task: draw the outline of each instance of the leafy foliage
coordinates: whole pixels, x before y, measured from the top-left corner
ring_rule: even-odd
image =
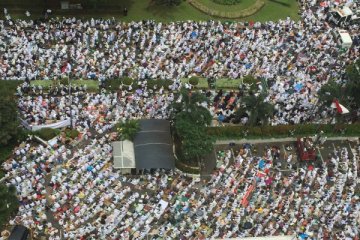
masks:
[[[346,85],[346,93],[350,98],[351,101],[357,109],[358,108],[360,107],[360,99],[359,95],[360,91],[360,59],[353,64],[347,67],[346,72],[348,79],[348,81]]]
[[[134,138],[137,133],[140,129],[140,124],[138,120],[126,120],[125,122],[121,122],[116,125],[116,128],[119,134],[120,138],[120,140],[128,140],[133,141]]]
[[[198,85],[199,81],[199,78],[197,77],[191,77],[189,80],[189,82],[190,84],[195,86]]]
[[[249,114],[249,125],[253,126],[256,125],[267,125],[268,123],[268,119],[273,116],[274,112],[274,107],[273,105],[269,103],[264,101],[265,97],[263,94],[258,95],[260,96],[251,95],[244,97],[245,108],[247,113]],[[241,108],[234,114],[236,115],[240,115],[244,114],[243,110]]]
[[[59,134],[60,134],[60,130],[56,129],[48,128],[42,128],[42,129],[35,131],[34,134],[35,135],[46,141],[50,140],[55,137]]]
[[[129,86],[133,83],[133,79],[132,79],[128,77],[125,77],[121,80],[123,84]]]
[[[179,95],[180,99],[171,106],[172,114],[172,118],[174,121],[175,132],[180,139],[182,156],[190,163],[199,163],[203,156],[209,153],[213,150],[214,138],[206,133],[206,128],[211,122],[212,117],[208,109],[200,105],[202,102],[206,101],[206,97],[198,92],[191,93],[187,90],[182,90]]]
[[[18,118],[17,108],[16,103],[15,92],[18,85],[22,83],[21,81],[0,81],[0,124],[1,128],[0,135],[0,146],[5,146],[10,141],[15,139],[21,129],[19,126],[20,124]]]
[[[68,128],[67,127],[64,131],[66,137],[69,138],[74,139],[78,137],[79,135],[79,131],[75,129]]]
[[[16,196],[16,190],[14,186],[7,187],[6,185],[0,184],[0,227],[7,223],[9,217],[17,212],[19,206],[19,202]]]

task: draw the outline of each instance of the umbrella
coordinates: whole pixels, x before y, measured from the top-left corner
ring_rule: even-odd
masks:
[[[190,36],[192,38],[197,38],[197,33],[194,31],[193,31]]]
[[[243,228],[248,229],[252,228],[252,223],[248,222],[245,222],[243,226]]]
[[[253,64],[249,63],[245,65],[246,69],[249,69],[253,66],[251,65]]]
[[[312,171],[314,169],[313,165],[309,165],[308,168],[309,171]]]
[[[225,120],[225,116],[221,114],[218,116],[218,121],[223,122]]]
[[[135,92],[139,95],[140,95],[144,92],[140,89],[137,89]]]
[[[93,165],[92,167],[91,165],[87,167],[87,171],[89,172],[93,170]]]
[[[265,167],[265,162],[262,158],[259,162],[259,168],[262,169]]]
[[[301,91],[302,87],[303,89],[303,84],[301,83],[297,83],[299,84],[296,84],[294,88],[297,92]]]
[[[196,215],[199,217],[203,216],[204,214],[202,210],[197,210]]]

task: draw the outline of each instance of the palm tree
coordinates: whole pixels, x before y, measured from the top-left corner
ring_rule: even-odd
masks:
[[[116,128],[120,136],[120,140],[128,140],[133,141],[134,138],[137,133],[140,129],[140,124],[138,120],[126,120],[125,122],[121,122],[117,124]]]
[[[245,105],[245,109],[249,116],[249,125],[253,126],[256,125],[267,125],[268,123],[268,119],[272,117],[274,113],[274,107],[271,103],[265,102],[265,94],[261,94],[257,96],[251,95],[244,97],[243,102]],[[242,113],[242,109],[237,110]]]

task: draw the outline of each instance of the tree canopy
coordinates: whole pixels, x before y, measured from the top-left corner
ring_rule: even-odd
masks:
[[[273,116],[274,112],[274,107],[271,103],[265,102],[265,94],[261,94],[257,96],[255,95],[251,95],[244,97],[243,101],[245,105],[245,110],[248,114],[249,115],[249,119],[248,124],[252,126],[257,125],[264,125],[268,124],[268,119]],[[237,112],[236,115],[242,115],[244,114],[244,110],[240,108]]]
[[[16,100],[15,95],[16,88],[20,82],[16,81],[1,81],[0,84],[0,124],[1,128],[0,135],[0,146],[4,146],[10,142],[11,140],[15,140],[21,129],[19,126],[18,114]]]
[[[203,95],[197,92],[190,92],[187,90],[182,90],[179,95],[179,101],[177,101],[171,105],[172,116],[171,117],[174,122],[175,131],[181,142],[181,150],[186,162],[200,164],[201,158],[211,152],[215,141],[213,137],[208,134],[206,130],[206,126],[210,125],[212,117],[208,109],[201,105],[204,102],[208,99]]]
[[[13,214],[18,210],[19,204],[18,200],[16,196],[16,188],[13,186],[7,187],[6,185],[0,184],[0,227],[7,223],[9,216]]]

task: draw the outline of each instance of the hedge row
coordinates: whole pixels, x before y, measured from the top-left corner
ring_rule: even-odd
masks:
[[[360,136],[360,123],[356,123],[354,124],[343,124],[329,125],[321,124],[323,125],[313,124],[287,125],[271,126],[254,127],[242,126],[233,126],[211,127],[207,127],[207,132],[212,135],[219,139],[230,139],[253,138],[276,138],[280,137],[301,136],[313,135],[319,132],[319,131],[323,131],[325,135],[330,136]],[[293,135],[290,133],[293,132]]]
[[[108,90],[113,91],[117,91],[121,85],[128,86],[132,85],[133,90],[137,89],[139,86],[139,82],[133,79],[126,77],[118,79],[110,79],[105,81],[105,88]],[[158,90],[162,87],[167,90],[169,87],[173,82],[171,80],[165,79],[167,80],[159,79],[149,79],[151,80],[147,80],[147,85],[148,89]]]
[[[58,129],[46,128],[42,128],[42,129],[35,131],[34,134],[35,135],[46,141],[50,140],[55,137],[60,133],[60,130]]]
[[[193,6],[199,10],[209,15],[219,17],[233,19],[242,18],[250,16],[254,14],[260,10],[265,4],[265,0],[256,0],[254,4],[249,7],[239,11],[238,10],[234,11],[232,6],[229,6],[229,11],[220,11],[216,9],[210,8],[198,0],[189,0],[188,2]]]

